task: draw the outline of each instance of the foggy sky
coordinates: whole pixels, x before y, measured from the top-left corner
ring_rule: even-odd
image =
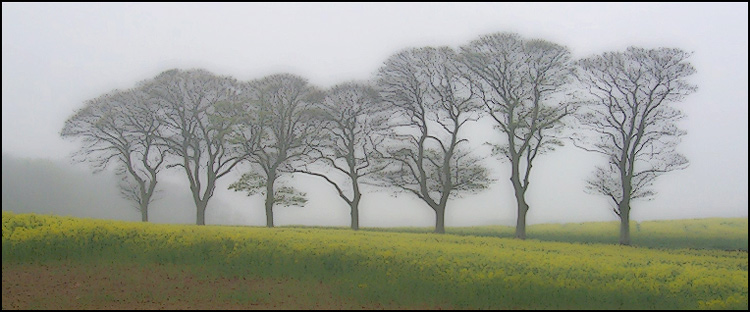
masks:
[[[650,3],[618,4],[481,3],[345,4],[281,3],[158,3],[2,3],[2,152],[18,157],[67,160],[79,144],[61,139],[59,133],[66,119],[87,101],[114,89],[127,89],[170,68],[203,68],[216,74],[249,80],[281,72],[296,74],[323,88],[346,81],[370,79],[387,57],[405,48],[448,45],[455,48],[492,32],[516,32],[525,38],[541,38],[569,47],[575,59],[610,51],[622,51],[631,44],[646,48],[673,47],[695,52],[689,59],[698,72],[689,79],[700,89],[677,105],[688,116],[678,124],[688,132],[677,149],[692,162],[687,169],[666,174],[656,180],[657,197],[650,201],[635,201],[631,215],[633,220],[748,216],[748,3]],[[527,219],[529,223],[617,220],[605,197],[584,193],[584,180],[597,164],[603,164],[605,159],[569,146],[536,159],[527,198],[531,206]],[[512,224],[516,211],[507,163],[489,158],[495,182],[490,189],[449,203],[445,225]],[[301,190],[313,194],[307,207],[275,208],[277,224],[349,225],[348,208],[328,185],[312,177],[294,177]],[[434,213],[423,203],[403,194],[397,197],[382,192],[365,194],[361,207],[361,226],[409,225],[434,226]],[[240,171],[221,179],[207,213],[207,224],[217,214],[239,215],[236,224],[264,225],[262,199],[226,190],[228,184],[239,178]],[[500,139],[487,123],[479,123],[462,133],[476,144]],[[182,173],[173,171],[165,180],[184,186],[182,197],[189,193]]]

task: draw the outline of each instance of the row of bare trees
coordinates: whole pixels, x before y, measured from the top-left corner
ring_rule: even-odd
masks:
[[[632,199],[654,196],[651,185],[658,175],[687,166],[687,159],[674,150],[684,132],[674,124],[683,114],[672,105],[697,89],[684,79],[696,71],[687,61],[690,54],[678,49],[645,49],[632,47],[623,52],[610,52],[574,61],[568,48],[545,40],[529,40],[512,33],[487,34],[459,48],[431,47],[407,49],[388,57],[371,82],[346,82],[323,91],[294,74],[278,74],[247,82],[201,70],[168,70],[127,90],[116,90],[89,101],[66,121],[61,136],[82,139],[83,144],[74,159],[90,162],[97,171],[113,163],[122,179],[120,188],[124,197],[133,201],[146,222],[160,171],[177,166],[185,172],[196,207],[196,224],[205,225],[205,212],[219,179],[238,167],[249,169],[229,189],[264,195],[267,226],[272,227],[274,206],[305,205],[307,197],[281,178],[297,173],[315,176],[330,184],[351,208],[351,229],[359,229],[359,207],[364,183],[415,195],[436,213],[435,233],[445,233],[445,212],[451,197],[483,190],[493,182],[481,157],[474,152],[460,130],[482,118],[489,118],[505,141],[493,148],[494,154],[510,163],[517,213],[516,238],[526,238],[527,193],[533,162],[538,156],[564,144],[563,137],[572,137],[574,145],[606,156],[606,165],[598,166],[588,182],[588,191],[609,196],[621,221],[620,244],[630,244],[629,217]]]

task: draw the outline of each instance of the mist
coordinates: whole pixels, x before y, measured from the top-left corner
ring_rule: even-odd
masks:
[[[165,70],[200,68],[246,81],[281,72],[297,74],[323,89],[348,80],[369,80],[387,57],[405,48],[448,45],[455,48],[488,33],[508,31],[569,46],[575,59],[608,51],[622,51],[631,44],[651,48],[664,46],[681,48],[694,53],[690,60],[699,72],[691,78],[699,90],[677,105],[688,116],[679,125],[688,132],[677,149],[689,159],[690,167],[661,176],[654,185],[658,193],[651,201],[634,201],[631,217],[635,221],[714,217],[748,217],[748,157],[748,10],[747,3],[619,4],[315,4],[283,3],[275,4],[137,3],[101,4],[3,3],[2,186],[3,211],[29,212],[136,221],[140,213],[117,194],[117,179],[110,169],[94,175],[88,166],[69,160],[80,144],[59,138],[64,121],[88,100],[115,89],[126,89]],[[566,146],[536,159],[527,198],[530,205],[528,224],[618,220],[606,197],[584,193],[584,180],[604,158],[581,150],[566,142]],[[501,140],[489,121],[483,120],[461,131],[483,158],[495,181],[487,190],[450,201],[446,213],[446,226],[513,225],[516,213],[509,164],[492,157],[484,143]],[[349,208],[329,185],[315,177],[295,174],[287,178],[310,197],[306,207],[279,207],[274,210],[277,225],[315,225],[348,226]],[[362,227],[434,225],[434,213],[422,202],[408,194],[368,186],[361,203],[360,221]],[[264,225],[263,198],[226,189],[246,170],[239,167],[220,180],[206,211],[206,224]],[[159,181],[157,199],[149,208],[149,220],[158,223],[195,223],[195,210],[184,174],[175,168],[164,171]]]

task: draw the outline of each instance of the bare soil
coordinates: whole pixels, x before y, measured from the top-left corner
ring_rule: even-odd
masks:
[[[59,264],[51,265],[29,264],[8,265],[2,264],[2,309],[120,309],[127,310],[150,309],[305,309],[334,310],[349,309],[423,309],[431,307],[405,307],[377,304],[361,305],[352,300],[335,296],[328,285],[291,279],[254,279],[215,277],[176,265],[155,265],[151,266],[116,264],[109,265]]]

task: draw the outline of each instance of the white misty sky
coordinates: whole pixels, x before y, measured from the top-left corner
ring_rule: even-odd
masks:
[[[632,44],[646,48],[675,47],[694,52],[690,60],[699,72],[691,78],[700,90],[678,105],[688,115],[680,125],[689,132],[678,149],[692,162],[688,169],[661,176],[656,185],[659,195],[651,201],[635,203],[632,217],[637,220],[723,216],[748,216],[748,3],[636,3],[632,4],[464,3],[353,3],[349,4],[293,3],[98,3],[2,3],[2,152],[18,157],[66,159],[78,145],[58,137],[65,120],[87,100],[117,88],[123,90],[170,68],[203,68],[217,74],[249,80],[280,72],[297,74],[324,88],[344,81],[369,79],[388,56],[408,47],[447,45],[457,47],[490,32],[516,32],[525,38],[543,38],[569,47],[575,59],[609,51],[621,51]],[[583,180],[602,159],[569,146],[536,160],[528,199],[531,205],[529,223],[616,220],[604,198],[583,193]],[[447,226],[514,222],[515,210],[507,163],[492,161],[497,182],[488,191],[452,202],[447,210]],[[308,208],[275,208],[277,224],[317,224],[348,225],[347,209],[321,181],[307,177],[294,179],[312,195]],[[395,198],[379,192],[363,199],[362,222],[363,226],[388,225],[434,225],[434,214],[425,205],[405,196]],[[226,206],[209,208],[209,223],[212,213],[236,215],[239,224],[264,224],[261,200],[225,190],[232,176],[228,177],[216,193]],[[477,144],[498,138],[487,124],[479,124],[465,133]]]

